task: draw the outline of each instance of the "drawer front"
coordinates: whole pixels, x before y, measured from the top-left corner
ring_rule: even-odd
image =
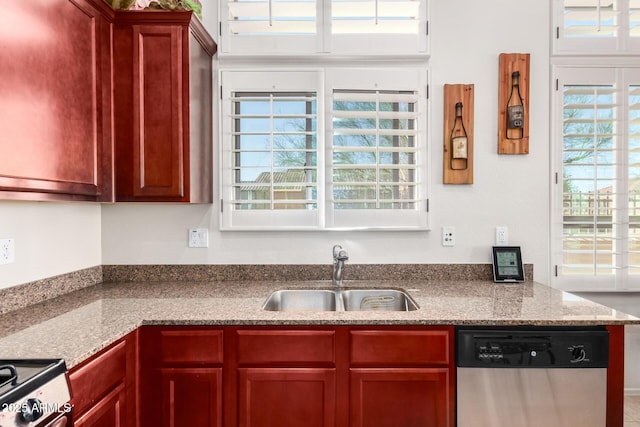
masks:
[[[237,330],[238,364],[300,363],[304,364],[321,363],[335,363],[335,331],[293,330],[273,331]]]
[[[223,330],[164,330],[160,332],[160,364],[187,364],[191,363],[202,364],[219,364],[223,363]]]
[[[124,383],[126,374],[126,341],[122,341],[111,348],[101,353],[86,364],[76,369],[71,370],[69,374],[69,380],[72,392],[72,403],[74,406],[74,410],[78,415],[94,404],[118,385]]]
[[[421,331],[356,331],[350,331],[351,342],[350,353],[350,360],[352,364],[361,365],[394,365],[398,366],[413,365],[449,365],[450,351],[449,332],[445,330]]]

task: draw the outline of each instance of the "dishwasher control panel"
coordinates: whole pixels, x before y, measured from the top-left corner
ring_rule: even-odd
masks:
[[[571,329],[567,328],[539,329],[528,328],[524,330],[514,329],[473,329],[459,328],[457,332],[457,366],[479,367],[483,366],[500,367],[578,367],[582,368],[591,367],[608,367],[608,332],[604,329]]]

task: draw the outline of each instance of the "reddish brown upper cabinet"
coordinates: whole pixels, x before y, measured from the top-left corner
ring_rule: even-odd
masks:
[[[112,172],[113,158],[111,59],[113,10],[102,0],[49,0],[45,2],[10,2],[1,6],[0,22],[0,199],[114,201]]]
[[[116,13],[114,32],[115,168],[116,201],[145,201],[211,203],[212,199],[212,57],[216,51],[216,44],[192,12],[159,11],[121,11]]]

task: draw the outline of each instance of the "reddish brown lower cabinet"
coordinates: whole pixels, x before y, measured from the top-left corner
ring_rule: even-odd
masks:
[[[335,427],[336,370],[332,368],[239,368],[238,373],[238,404],[239,412],[238,427]]]
[[[221,327],[142,326],[139,330],[140,398],[139,427],[378,427],[419,426],[450,427],[455,425],[454,406],[453,327],[375,327],[339,326],[323,327],[231,326]]]
[[[414,426],[447,427],[455,425],[455,416],[454,407],[455,395],[453,378],[455,373],[453,339],[453,327],[435,328],[375,329],[351,328],[350,333],[350,346],[349,423],[350,427],[381,427]]]
[[[124,384],[120,384],[108,394],[97,402],[87,411],[82,415],[76,418],[74,422],[74,427],[123,427],[127,425],[124,415],[126,396]]]
[[[454,425],[451,420],[449,410],[451,404],[448,400],[450,387],[449,382],[449,368],[376,368],[372,369],[358,368],[350,370],[350,427],[382,427],[415,426],[444,427]]]
[[[137,375],[137,332],[133,332],[81,364],[72,368],[69,373],[69,380],[71,388],[74,424],[77,427],[136,427]]]
[[[163,417],[157,426],[185,427],[194,426],[200,426],[221,427],[221,416],[222,398],[221,394],[222,386],[222,368],[163,368],[152,374],[160,377],[159,397],[157,404]]]
[[[203,327],[148,327],[144,326],[139,329],[140,333],[140,409],[139,413],[140,427],[222,427],[223,339],[223,329]]]

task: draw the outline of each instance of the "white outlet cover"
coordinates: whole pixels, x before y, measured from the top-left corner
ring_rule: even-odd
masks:
[[[208,248],[208,229],[197,228],[199,229],[189,229],[188,247],[192,248]]]
[[[455,227],[453,226],[443,226],[442,229],[442,246],[455,246],[455,242],[456,238],[455,234]]]
[[[498,246],[506,246],[509,244],[508,233],[508,227],[504,226],[497,226],[496,228],[495,245]]]
[[[0,265],[7,264],[15,262],[15,240],[11,238],[7,239],[0,239]]]

